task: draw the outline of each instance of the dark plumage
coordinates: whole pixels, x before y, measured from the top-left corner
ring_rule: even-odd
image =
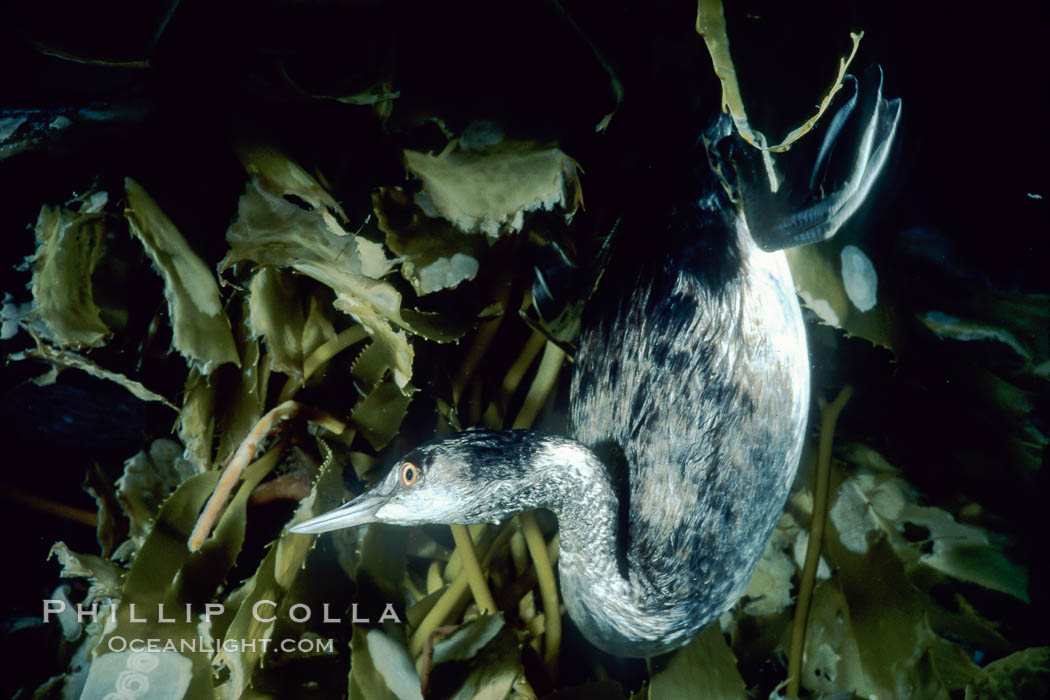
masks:
[[[649,656],[677,648],[735,603],[745,590],[780,514],[798,464],[809,406],[809,373],[804,328],[785,256],[766,250],[833,233],[867,193],[885,158],[899,115],[899,103],[881,99],[881,76],[868,88],[860,120],[847,119],[858,100],[852,97],[834,120],[816,167],[827,167],[828,145],[853,121],[861,146],[844,168],[844,181],[827,196],[797,203],[787,217],[771,223],[765,237],[748,230],[749,210],[767,221],[781,200],[756,201],[748,151],[733,135],[724,116],[707,133],[712,155],[736,169],[740,183],[722,182],[704,162],[694,172],[693,192],[675,203],[668,215],[668,249],[640,265],[625,289],[613,286],[614,303],[591,307],[585,315],[573,372],[570,402],[575,440],[523,431],[470,431],[423,445],[404,457],[373,490],[335,511],[294,527],[295,532],[316,532],[374,521],[408,524],[435,522],[466,524],[498,520],[527,509],[548,508],[557,516],[561,535],[559,569],[563,594],[570,616],[593,645],[620,656]],[[410,462],[419,468],[419,478],[408,487],[398,480],[402,465]]]

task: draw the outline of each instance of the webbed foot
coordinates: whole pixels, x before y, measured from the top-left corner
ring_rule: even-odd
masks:
[[[807,189],[800,191],[787,186],[772,193],[760,152],[735,133],[728,118],[722,116],[708,132],[711,160],[743,213],[755,243],[764,250],[771,251],[814,243],[830,238],[863,203],[888,157],[901,113],[901,99],[885,100],[882,95],[882,69],[876,65],[866,70],[860,83],[850,74],[845,79],[845,102],[826,123],[826,132],[811,172]]]

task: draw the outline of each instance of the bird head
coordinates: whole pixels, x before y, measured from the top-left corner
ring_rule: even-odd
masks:
[[[399,460],[385,477],[364,494],[335,510],[295,525],[289,530],[298,533],[317,533],[376,522],[403,525],[415,525],[432,523],[467,524],[498,521],[511,514],[529,508],[530,504],[521,502],[523,482],[527,482],[535,448],[543,438],[524,431],[479,431],[465,432],[418,447]]]

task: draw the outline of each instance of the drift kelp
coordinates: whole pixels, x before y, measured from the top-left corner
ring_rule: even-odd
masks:
[[[39,319],[49,331],[48,340],[60,346],[75,348],[98,346],[105,343],[111,332],[102,320],[94,298],[91,277],[103,252],[106,227],[104,207],[108,199],[107,193],[91,191],[59,207],[42,206],[35,228],[37,251],[27,261],[33,268],[31,287],[35,305],[32,316]]]

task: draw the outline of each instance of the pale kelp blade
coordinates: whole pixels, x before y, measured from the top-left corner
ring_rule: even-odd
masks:
[[[164,282],[170,320],[172,325],[174,346],[191,364],[206,375],[224,363],[240,364],[229,321],[224,310],[216,278],[170,220],[137,182],[129,178],[125,180],[127,202],[125,212],[131,232],[139,239]]]
[[[263,339],[272,364],[272,369],[301,381],[303,374],[303,335],[306,319],[303,306],[294,279],[286,272],[270,266],[260,266],[252,276],[249,288],[249,322],[252,335]]]
[[[649,697],[655,699],[691,697],[701,697],[719,700],[741,700],[748,697],[744,683],[736,667],[736,660],[722,635],[719,625],[715,623],[707,627],[689,644],[677,652],[665,668],[653,676],[650,685]]]
[[[50,332],[51,339],[60,346],[75,348],[101,346],[112,334],[101,318],[99,309],[95,302],[91,277],[104,250],[106,228],[103,208],[108,198],[106,192],[88,192],[72,202],[80,205],[77,210],[64,207],[42,207],[35,226],[37,249],[29,261],[33,270],[31,288],[35,305],[30,315],[40,319]]]
[[[492,238],[522,229],[525,214],[536,210],[574,212],[582,201],[582,194],[575,161],[555,147],[539,147],[529,142],[506,142],[484,150],[457,150],[436,156],[410,150],[404,151],[407,168],[423,181],[426,198],[420,201],[425,212],[429,207],[465,233],[483,233]]]

